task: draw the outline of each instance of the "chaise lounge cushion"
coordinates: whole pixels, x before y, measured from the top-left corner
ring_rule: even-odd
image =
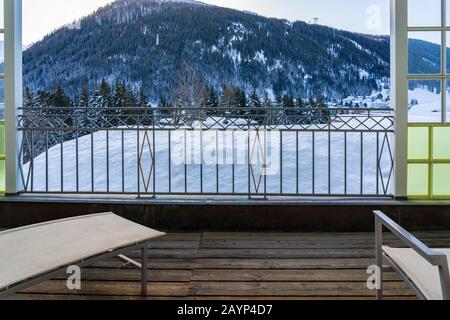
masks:
[[[145,227],[122,218],[112,213],[103,213],[38,224],[16,229],[0,232],[0,290],[66,266],[78,263],[83,260],[123,248],[129,247],[164,235],[163,233]]]
[[[393,260],[403,271],[424,295],[429,300],[443,300],[442,289],[438,267],[433,266],[429,263],[413,249],[401,249],[397,248],[383,247],[385,254]],[[433,249],[434,251],[446,254],[450,266],[450,249]]]

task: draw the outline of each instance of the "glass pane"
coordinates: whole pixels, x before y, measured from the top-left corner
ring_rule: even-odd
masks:
[[[433,129],[433,158],[436,160],[441,160],[450,159],[450,127],[437,127]]]
[[[0,74],[4,74],[4,34],[0,34]]]
[[[441,26],[442,21],[441,16],[441,0],[408,0],[408,25],[411,27]]]
[[[0,29],[3,29],[4,27],[4,0],[0,0]]]
[[[450,26],[450,0],[447,0],[446,5],[446,12],[447,20],[446,18],[447,24],[447,26]]]
[[[450,80],[447,80],[446,83],[447,83],[446,88],[447,93],[446,100],[446,121],[449,122],[450,120]]]
[[[448,59],[449,56],[450,58],[450,32],[447,32],[446,35],[447,48],[446,49],[447,55],[447,59]],[[448,61],[447,62],[446,71],[448,75],[450,72],[450,61],[446,60]],[[450,6],[450,1],[449,4]]]
[[[429,196],[429,164],[408,164],[408,196]]]
[[[426,127],[421,127],[419,128],[408,128],[408,160],[429,160],[429,129]]]
[[[5,35],[1,33],[0,34],[0,74],[4,74],[5,72]]]
[[[450,197],[450,164],[437,164],[433,166],[433,196],[446,196]]]
[[[6,73],[5,72],[5,68],[4,64],[5,58],[5,35],[2,33],[0,33],[0,74]],[[2,29],[5,27],[4,20],[4,0],[0,0],[0,29]]]
[[[434,123],[441,122],[442,97],[441,92],[441,80],[411,80],[409,83],[408,97],[409,101],[409,123]]]
[[[408,57],[409,61],[408,74],[441,74],[441,45],[442,43],[441,32],[410,32],[408,36]]]

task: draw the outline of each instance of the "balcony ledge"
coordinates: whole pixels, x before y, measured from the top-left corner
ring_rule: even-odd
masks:
[[[250,200],[246,198],[235,198],[163,197],[155,199],[147,198],[138,199],[128,196],[72,195],[21,195],[0,198],[0,228],[11,228],[45,221],[101,212],[112,212],[142,224],[168,232],[340,232],[373,232],[374,221],[372,210],[382,210],[411,231],[417,230],[424,231],[450,230],[450,201],[412,201],[388,199],[291,198],[277,198],[266,200]]]

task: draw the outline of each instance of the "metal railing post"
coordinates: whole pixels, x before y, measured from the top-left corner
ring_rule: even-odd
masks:
[[[382,300],[383,298],[383,255],[382,251],[383,241],[383,226],[381,222],[378,218],[375,218],[375,240],[376,260],[376,264],[378,268],[377,272],[379,272],[379,278],[377,275],[376,279],[377,283],[376,296],[377,300]]]

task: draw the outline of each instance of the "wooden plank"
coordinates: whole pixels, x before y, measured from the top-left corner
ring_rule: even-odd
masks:
[[[277,269],[358,269],[363,269],[374,264],[374,258],[354,258],[352,259],[200,259],[196,260],[196,269]]]
[[[285,249],[332,249],[370,249],[375,247],[375,240],[204,240],[201,244],[201,249]],[[450,247],[450,238],[444,239],[434,239],[426,241],[426,245],[433,247]],[[404,247],[405,245],[399,240],[385,240],[385,245],[396,247]]]
[[[367,270],[363,269],[349,270],[289,270],[266,270],[262,269],[256,270],[234,270],[231,272],[227,269],[216,269],[212,270],[205,269],[203,270],[195,270],[192,277],[192,281],[219,282],[341,282],[362,282],[367,281],[368,277]],[[394,281],[401,282],[401,279],[396,273],[388,272],[384,274],[384,281]]]
[[[136,269],[109,269],[87,268],[82,270],[82,277],[83,281],[140,281],[141,277],[141,271]],[[150,282],[191,282],[192,270],[150,270],[148,280]],[[64,280],[68,277],[61,276],[63,277],[55,278],[58,280]]]
[[[198,241],[177,241],[168,240],[164,241],[153,241],[149,242],[149,246],[148,244],[149,249],[175,249],[179,250],[181,249],[196,250],[200,247],[200,242]]]
[[[305,239],[312,240],[316,239],[327,240],[337,240],[341,239],[354,240],[370,240],[374,239],[374,233],[204,233],[202,238],[205,240],[300,240]],[[414,235],[422,240],[423,239],[448,238],[450,233],[450,231],[435,231],[431,232],[413,232]],[[390,233],[385,233],[384,235],[385,239],[396,239],[396,237]]]
[[[20,293],[6,298],[5,300],[20,301],[68,301],[72,300],[81,301],[88,301],[95,300],[104,301],[102,300],[108,301],[112,300],[113,301],[133,300],[139,301],[143,300],[148,301],[167,301],[190,300],[194,299],[191,297],[153,297],[131,296],[105,295],[99,295],[63,294],[40,294]]]
[[[86,281],[82,282],[82,289],[78,291],[72,291],[67,288],[66,281],[58,280],[51,280],[38,285],[24,291],[24,293],[38,294],[63,294],[92,295],[97,296],[101,295],[120,296],[140,296],[141,288],[140,282],[128,282],[106,281]],[[158,282],[154,283],[149,283],[148,288],[149,292],[148,296],[169,297],[184,297],[188,295],[189,283],[175,283]]]
[[[276,258],[280,259],[289,258],[300,258],[304,259],[319,258],[370,258],[375,256],[374,249],[339,249],[329,248],[325,249],[319,248],[313,250],[311,249],[226,249],[201,249],[197,250],[159,249],[150,250],[148,254],[149,259],[173,259],[202,258],[241,258],[245,259],[256,258]],[[133,251],[126,254],[128,257],[136,260],[140,258],[140,251]]]
[[[148,255],[149,259],[183,259],[196,258],[198,255],[198,250],[184,249],[153,249],[148,251]],[[140,251],[131,251],[126,254],[127,257],[137,260],[140,259],[141,254]]]
[[[182,270],[190,270],[194,269],[197,265],[196,260],[192,259],[152,259],[154,258],[148,260],[148,269],[159,269]],[[115,269],[132,269],[133,267],[125,263],[114,258],[115,259],[111,259],[100,261],[91,266],[90,268]]]
[[[148,263],[150,269],[190,270],[195,269],[362,269],[374,264],[374,258],[355,258],[353,259],[166,259],[158,260],[150,259]],[[132,266],[124,266],[123,262],[115,260],[105,260],[94,264],[91,268],[114,269],[132,269]]]
[[[165,297],[144,297],[146,298],[132,296],[128,297],[118,296],[95,296],[95,300],[136,300],[159,301],[184,301],[201,301],[205,300],[226,301],[234,300],[235,301],[248,301],[249,299],[259,301],[313,301],[317,300],[324,301],[337,301],[341,300],[346,301],[348,300],[353,301],[365,301],[376,300],[372,297],[325,297],[327,296],[319,297],[243,297],[215,297],[217,296],[209,297],[179,297],[175,298]],[[68,300],[92,300],[94,296],[68,295],[41,295],[21,294],[9,298],[8,300],[32,300],[30,301],[51,300],[61,301]],[[413,296],[392,296],[390,297],[385,297],[385,300],[390,301],[388,300],[400,301],[404,300],[409,301],[413,301],[418,300]]]
[[[202,233],[170,233],[162,237],[153,241],[200,241],[202,237]]]
[[[257,297],[239,296],[206,296],[202,297],[194,297],[193,300],[202,301],[207,300],[224,301],[228,301],[232,300],[237,301],[246,301],[250,300],[263,301],[322,301],[349,301],[370,301],[375,300],[375,297],[369,296],[357,297],[359,296],[319,296],[321,297],[313,296],[282,296],[284,297],[276,296]],[[416,301],[418,299],[414,296],[387,296],[383,299],[388,301],[391,300],[397,301],[398,300]]]
[[[193,296],[248,296],[252,297],[261,296],[277,296],[281,297],[288,296],[314,296],[319,297],[323,296],[344,297],[349,296],[374,297],[375,293],[367,289],[366,282],[266,282],[237,282],[233,283],[227,282],[193,282],[189,294]],[[409,289],[401,282],[386,282],[384,291],[386,296],[413,296],[413,292]]]
[[[36,294],[17,294],[4,299],[7,300],[15,300],[36,301],[45,300],[43,301],[52,300],[60,301],[69,300],[77,300],[79,301],[96,299],[97,300],[138,300],[161,301],[179,300],[194,301],[210,300],[221,301],[228,301],[233,300],[238,301],[242,300],[245,301],[249,300],[249,297],[229,296],[190,297],[151,297],[129,296],[114,296],[70,295],[58,295]],[[329,297],[325,296],[319,297],[291,297],[287,296],[283,297],[271,296],[266,297],[250,297],[251,300],[264,301],[270,300],[293,301],[330,300],[334,301],[337,300],[353,300],[357,301],[362,300],[374,300],[374,297],[358,297],[354,296],[334,297]],[[385,300],[417,300],[417,298],[413,296],[392,296],[388,297],[385,297]]]
[[[246,259],[251,258],[276,258],[280,259],[287,258],[301,258],[305,259],[320,258],[362,258],[360,257],[369,258],[374,257],[375,254],[374,249],[316,249],[312,250],[308,249],[200,249],[198,255],[199,258],[242,258]]]

